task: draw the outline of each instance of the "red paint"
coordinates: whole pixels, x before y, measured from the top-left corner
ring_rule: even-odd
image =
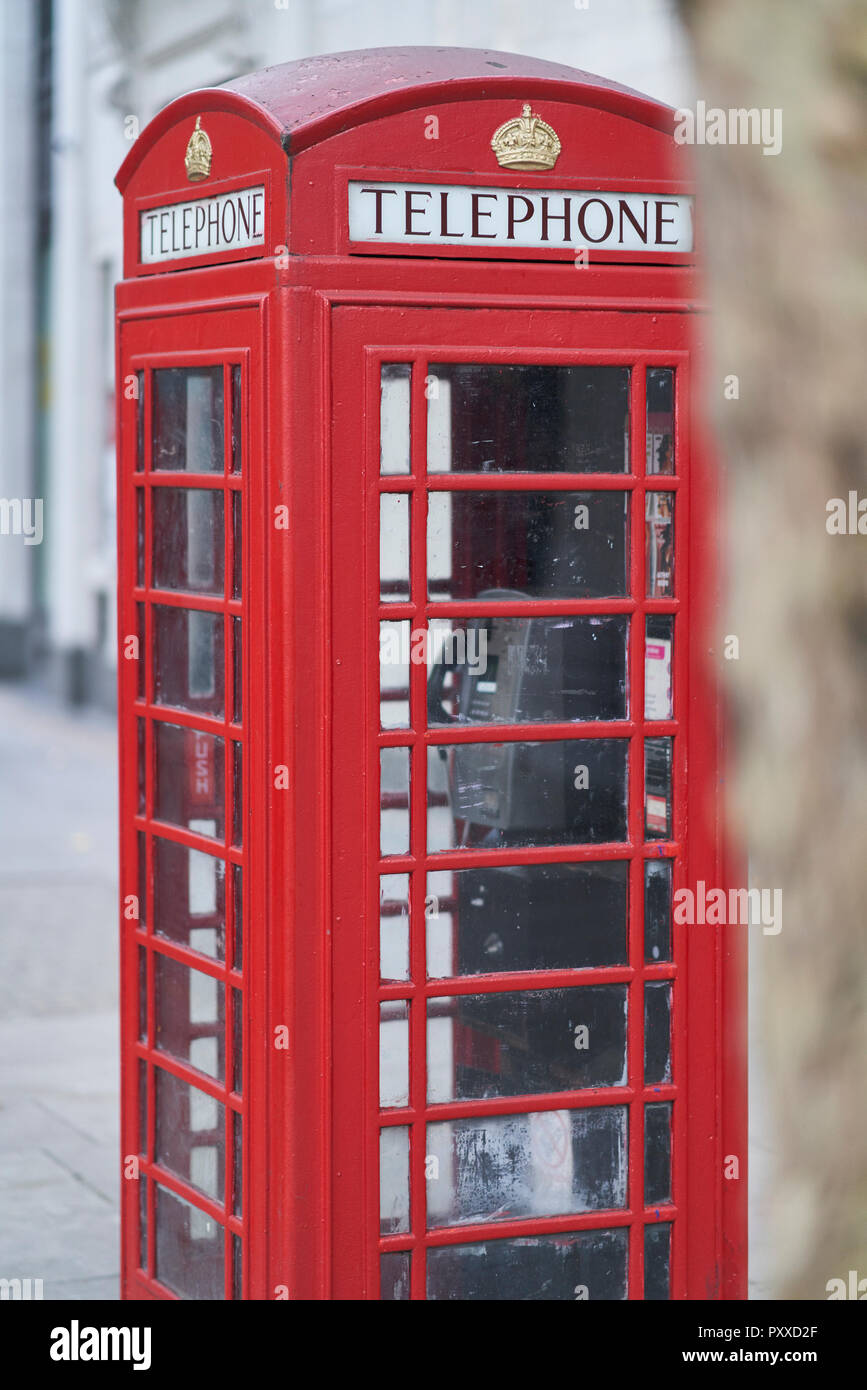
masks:
[[[143,697],[135,662],[120,661],[121,895],[142,892],[143,922],[122,921],[123,1154],[139,1153],[137,1066],[147,1063],[145,1143],[150,1243],[139,1264],[137,1181],[123,1182],[123,1296],[173,1298],[154,1267],[154,1179],[218,1221],[227,1257],[235,1235],[244,1242],[244,1298],[377,1298],[380,1250],[413,1250],[412,1297],[424,1298],[425,1249],[483,1238],[628,1226],[630,1297],[642,1297],[644,1221],[673,1220],[672,1297],[744,1297],[746,1177],[743,932],[674,926],[672,963],[644,964],[643,860],[672,857],[675,885],[740,885],[721,831],[723,716],[714,676],[702,656],[716,632],[718,481],[705,431],[692,400],[697,292],[692,256],[605,252],[577,270],[570,249],[349,247],[345,187],[351,177],[497,186],[691,192],[669,111],[634,93],[554,64],[471,50],[387,50],[295,63],[174,101],[137,139],[117,179],[124,197],[126,278],[118,289],[118,375],[144,372],[143,458],[137,458],[137,403],[119,392],[119,636],[136,631],[136,604],[145,605]],[[633,510],[629,598],[546,602],[544,612],[630,613],[630,719],[579,727],[580,736],[630,738],[628,842],[502,851],[459,848],[437,856],[437,867],[614,859],[630,862],[629,965],[580,972],[580,983],[625,983],[630,996],[627,1086],[583,1092],[425,1106],[424,1000],[445,988],[424,978],[425,749],[443,743],[576,736],[576,725],[426,729],[426,667],[410,664],[411,733],[378,730],[378,621],[479,612],[474,601],[424,602],[424,494],[478,484],[471,475],[426,476],[425,374],[429,360],[631,365],[631,473],[612,475],[545,474],[544,489],[626,489],[643,506],[646,366],[676,368],[675,474],[654,481],[676,495],[675,595],[646,600],[643,511]],[[629,1206],[618,1210],[425,1231],[424,1120],[614,1103],[629,1104]],[[172,486],[214,488],[224,501],[224,573],[233,574],[232,496],[242,497],[242,596],[155,591],[150,553],[136,584],[136,495],[141,492],[150,536],[157,490]],[[224,366],[225,450],[219,473],[173,475],[151,468],[153,371],[163,366]],[[378,750],[395,744],[412,747],[411,846],[387,871],[412,873],[411,985],[378,984]],[[265,183],[265,246],[143,267],[137,258],[140,210]],[[384,1120],[417,1127],[411,1157],[413,1236],[378,1235],[378,1009],[384,999],[410,1000],[410,1103]],[[185,825],[156,824],[153,728],[161,720],[224,739],[226,834],[220,845]],[[226,963],[153,932],[154,845],[157,838],[220,858],[226,867]],[[154,704],[154,602],[218,615],[227,654],[222,717]],[[188,1080],[225,1106],[225,1193],[216,1201],[157,1161],[152,1143],[157,1070]],[[644,626],[645,613],[675,613],[674,716],[650,731],[674,737],[674,824],[665,845],[643,842]],[[191,965],[219,983],[226,1022],[226,1078],[217,1080],[157,1047],[156,963],[163,958]],[[377,604],[379,492],[412,492],[412,602]],[[379,364],[412,362],[412,473],[379,479]],[[563,141],[555,171],[515,174],[496,166],[489,136],[529,99]],[[674,1101],[672,1203],[644,1210],[641,1105],[645,1099]],[[643,1086],[643,982],[673,979],[673,1083]],[[454,980],[449,994],[576,984],[574,971]],[[188,184],[183,153],[198,115],[213,144],[212,178]],[[243,471],[232,473],[230,369],[241,369]],[[232,840],[232,746],[243,753],[243,844]],[[243,997],[243,1082],[237,1090],[231,1075],[234,991]],[[232,1116],[243,1120],[243,1209],[233,1210]],[[231,710],[233,620],[242,621],[243,713]],[[232,868],[243,871],[243,961],[234,965]],[[537,476],[484,474],[485,489],[534,490]],[[144,1039],[139,1038],[138,948],[147,959]],[[139,813],[138,721],[145,722],[144,814]],[[740,1155],[740,1181],[723,1181],[723,1157]],[[439,140],[423,137],[428,114],[439,116]],[[145,843],[144,884],[138,878],[138,835]],[[273,525],[279,507],[288,507],[288,529]],[[490,611],[521,612],[521,605],[501,600]],[[231,1261],[226,1259],[223,1291],[232,1296]],[[279,767],[288,767],[288,790],[274,784]]]

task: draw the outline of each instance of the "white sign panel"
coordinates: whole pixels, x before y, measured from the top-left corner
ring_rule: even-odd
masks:
[[[672,716],[671,663],[671,639],[648,638],[645,647],[645,720],[669,720]]]
[[[146,209],[140,213],[140,263],[151,264],[195,256],[203,256],[231,249],[241,249],[264,244],[265,234],[265,191],[263,185],[204,198]]]
[[[503,248],[588,248],[608,251],[689,252],[693,249],[692,197],[665,194],[506,188],[414,183],[349,182],[349,238],[354,243],[395,243]]]

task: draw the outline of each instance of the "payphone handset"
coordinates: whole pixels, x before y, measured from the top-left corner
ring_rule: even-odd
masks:
[[[553,724],[624,717],[621,692],[608,678],[622,632],[593,617],[492,615],[467,619],[464,651],[476,653],[474,662],[435,660],[428,682],[428,716],[430,724]],[[592,781],[607,782],[605,752],[599,741],[579,759],[577,745],[570,740],[529,740],[523,741],[464,743],[453,746],[449,762],[448,789],[452,814],[465,822],[508,833],[549,832],[560,840],[574,833],[575,839],[592,838],[590,821],[598,787],[589,788],[583,765],[589,756],[595,764]],[[479,601],[526,601],[527,595],[515,590],[491,589],[478,594]],[[448,695],[454,714],[444,707],[445,683],[450,671],[453,677]]]

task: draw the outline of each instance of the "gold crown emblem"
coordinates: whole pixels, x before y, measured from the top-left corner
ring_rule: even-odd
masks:
[[[185,154],[185,164],[188,181],[199,181],[208,177],[210,172],[212,159],[212,148],[210,140],[207,134],[201,127],[201,115],[196,120],[195,127],[190,137]]]
[[[553,168],[561,150],[561,143],[554,129],[538,116],[532,113],[530,103],[524,103],[522,115],[506,122],[495,131],[491,141],[491,146],[501,166],[521,170],[543,170]]]

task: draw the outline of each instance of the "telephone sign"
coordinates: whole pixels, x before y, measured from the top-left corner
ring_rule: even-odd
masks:
[[[461,241],[474,245],[543,247],[550,244],[615,248],[622,250],[692,251],[691,198],[654,198],[631,193],[575,192],[474,188],[462,185],[375,184],[352,180],[348,186],[349,241],[358,243],[387,241],[436,246]]]
[[[122,920],[122,1155],[139,1159],[123,1188],[123,1296],[130,1299],[637,1300],[744,1297],[745,1157],[742,940],[677,921],[673,895],[699,881],[726,888],[732,863],[721,832],[722,713],[708,651],[716,606],[717,480],[692,386],[702,330],[694,263],[695,197],[670,110],[613,83],[545,61],[465,49],[389,49],[311,58],[177,98],[138,138],[117,176],[124,203],[125,277],[118,289],[119,603],[120,661],[122,898],[139,912]]]

